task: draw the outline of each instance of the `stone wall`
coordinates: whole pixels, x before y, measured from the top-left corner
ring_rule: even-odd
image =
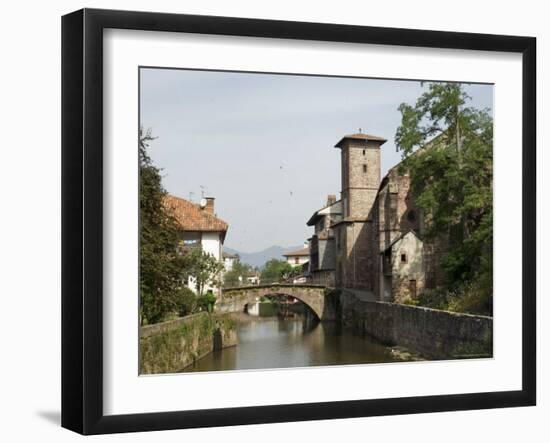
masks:
[[[372,254],[375,237],[373,230],[374,226],[372,222],[368,221],[358,222],[343,223],[337,226],[340,244],[340,248],[336,247],[336,270],[337,274],[336,281],[336,286],[340,287],[358,289],[362,290],[373,291],[375,274],[374,269],[378,258],[378,254]]]
[[[423,235],[423,229],[421,221],[421,211],[416,207],[414,199],[410,190],[410,177],[406,174],[400,176],[398,167],[395,167],[389,171],[382,184],[375,203],[373,207],[373,219],[378,226],[379,238],[379,251],[386,249],[400,234],[413,230],[419,235]]]
[[[493,357],[492,329],[493,321],[492,317],[470,315],[413,306],[383,302],[359,300],[355,295],[344,291],[340,295],[340,303],[338,308],[343,325],[358,335],[369,336],[391,346],[403,346],[430,359],[441,359],[483,357]]]
[[[376,226],[376,233],[378,246],[368,253],[374,255],[385,250],[399,236],[413,230],[423,241],[422,255],[423,265],[423,272],[417,272],[415,276],[405,276],[400,273],[394,274],[391,282],[387,282],[390,272],[386,275],[383,271],[383,264],[379,263],[375,268],[376,274],[374,291],[379,300],[402,302],[411,296],[408,286],[411,280],[417,280],[417,294],[426,289],[432,289],[443,285],[445,281],[445,274],[441,268],[441,264],[448,250],[448,240],[446,235],[439,235],[432,240],[425,235],[425,221],[421,210],[416,205],[414,196],[412,192],[410,176],[406,173],[401,173],[398,165],[391,169],[383,180],[377,198],[373,207],[372,218]],[[388,285],[394,287],[388,291]]]
[[[166,322],[140,327],[140,374],[157,374],[178,372],[213,351],[237,345],[236,322],[227,314],[211,314],[204,312]]]
[[[310,277],[311,279],[311,283],[316,285],[320,285],[324,286],[328,288],[335,288],[335,270],[320,270],[318,271],[312,272]]]
[[[335,270],[335,243],[334,238],[328,238],[326,239],[320,239],[318,242],[318,256],[319,254],[318,263],[318,270]]]
[[[366,218],[369,214],[377,194],[380,181],[380,149],[378,145],[366,145],[364,140],[348,140],[342,148],[345,157],[345,179],[343,183],[342,189],[344,196],[348,201],[347,213],[343,213],[344,217],[353,217]]]
[[[424,261],[424,244],[414,233],[409,232],[392,245],[390,257],[391,263],[391,280],[392,300],[383,300],[397,303],[403,303],[409,300],[415,299],[418,295],[424,291],[425,270]]]

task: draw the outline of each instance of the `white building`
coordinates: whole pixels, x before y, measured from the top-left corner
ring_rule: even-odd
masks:
[[[295,267],[303,265],[309,261],[309,244],[305,243],[303,248],[285,253],[283,255],[288,263]]]
[[[167,195],[164,202],[165,206],[172,214],[181,229],[181,241],[184,252],[199,247],[204,251],[214,256],[217,260],[222,261],[223,245],[229,224],[218,218],[214,212],[214,198],[210,197],[205,198],[198,204],[189,201],[172,195]],[[212,290],[215,294],[220,294],[220,288],[208,286],[204,290]],[[196,291],[196,286],[194,280],[190,279],[187,283],[192,290]]]
[[[246,277],[246,283],[249,285],[259,285],[260,283],[260,273],[256,271],[251,271]]]
[[[237,254],[233,254],[223,250],[222,255],[225,272],[230,272],[233,268],[234,263],[240,258]]]

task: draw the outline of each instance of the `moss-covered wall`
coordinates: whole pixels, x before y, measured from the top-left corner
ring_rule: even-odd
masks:
[[[140,374],[156,374],[177,372],[215,350],[237,345],[236,324],[229,314],[211,314],[204,312],[167,322],[141,327],[140,336]]]

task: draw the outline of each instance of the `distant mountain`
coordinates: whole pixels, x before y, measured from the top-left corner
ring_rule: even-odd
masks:
[[[251,265],[251,266],[260,268],[268,261],[274,258],[277,259],[283,259],[283,254],[287,252],[303,248],[303,245],[299,245],[297,246],[284,247],[278,246],[272,246],[268,248],[261,251],[251,253],[241,252],[228,247],[224,247],[224,251],[234,254],[238,254],[241,262]]]

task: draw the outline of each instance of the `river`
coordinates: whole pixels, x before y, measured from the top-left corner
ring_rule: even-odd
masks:
[[[239,345],[211,353],[185,369],[184,372],[280,368],[390,362],[398,359],[391,349],[368,339],[357,337],[346,331],[342,331],[334,322],[320,322],[304,316],[283,319],[276,317],[265,318],[249,316],[243,314],[237,324]]]

